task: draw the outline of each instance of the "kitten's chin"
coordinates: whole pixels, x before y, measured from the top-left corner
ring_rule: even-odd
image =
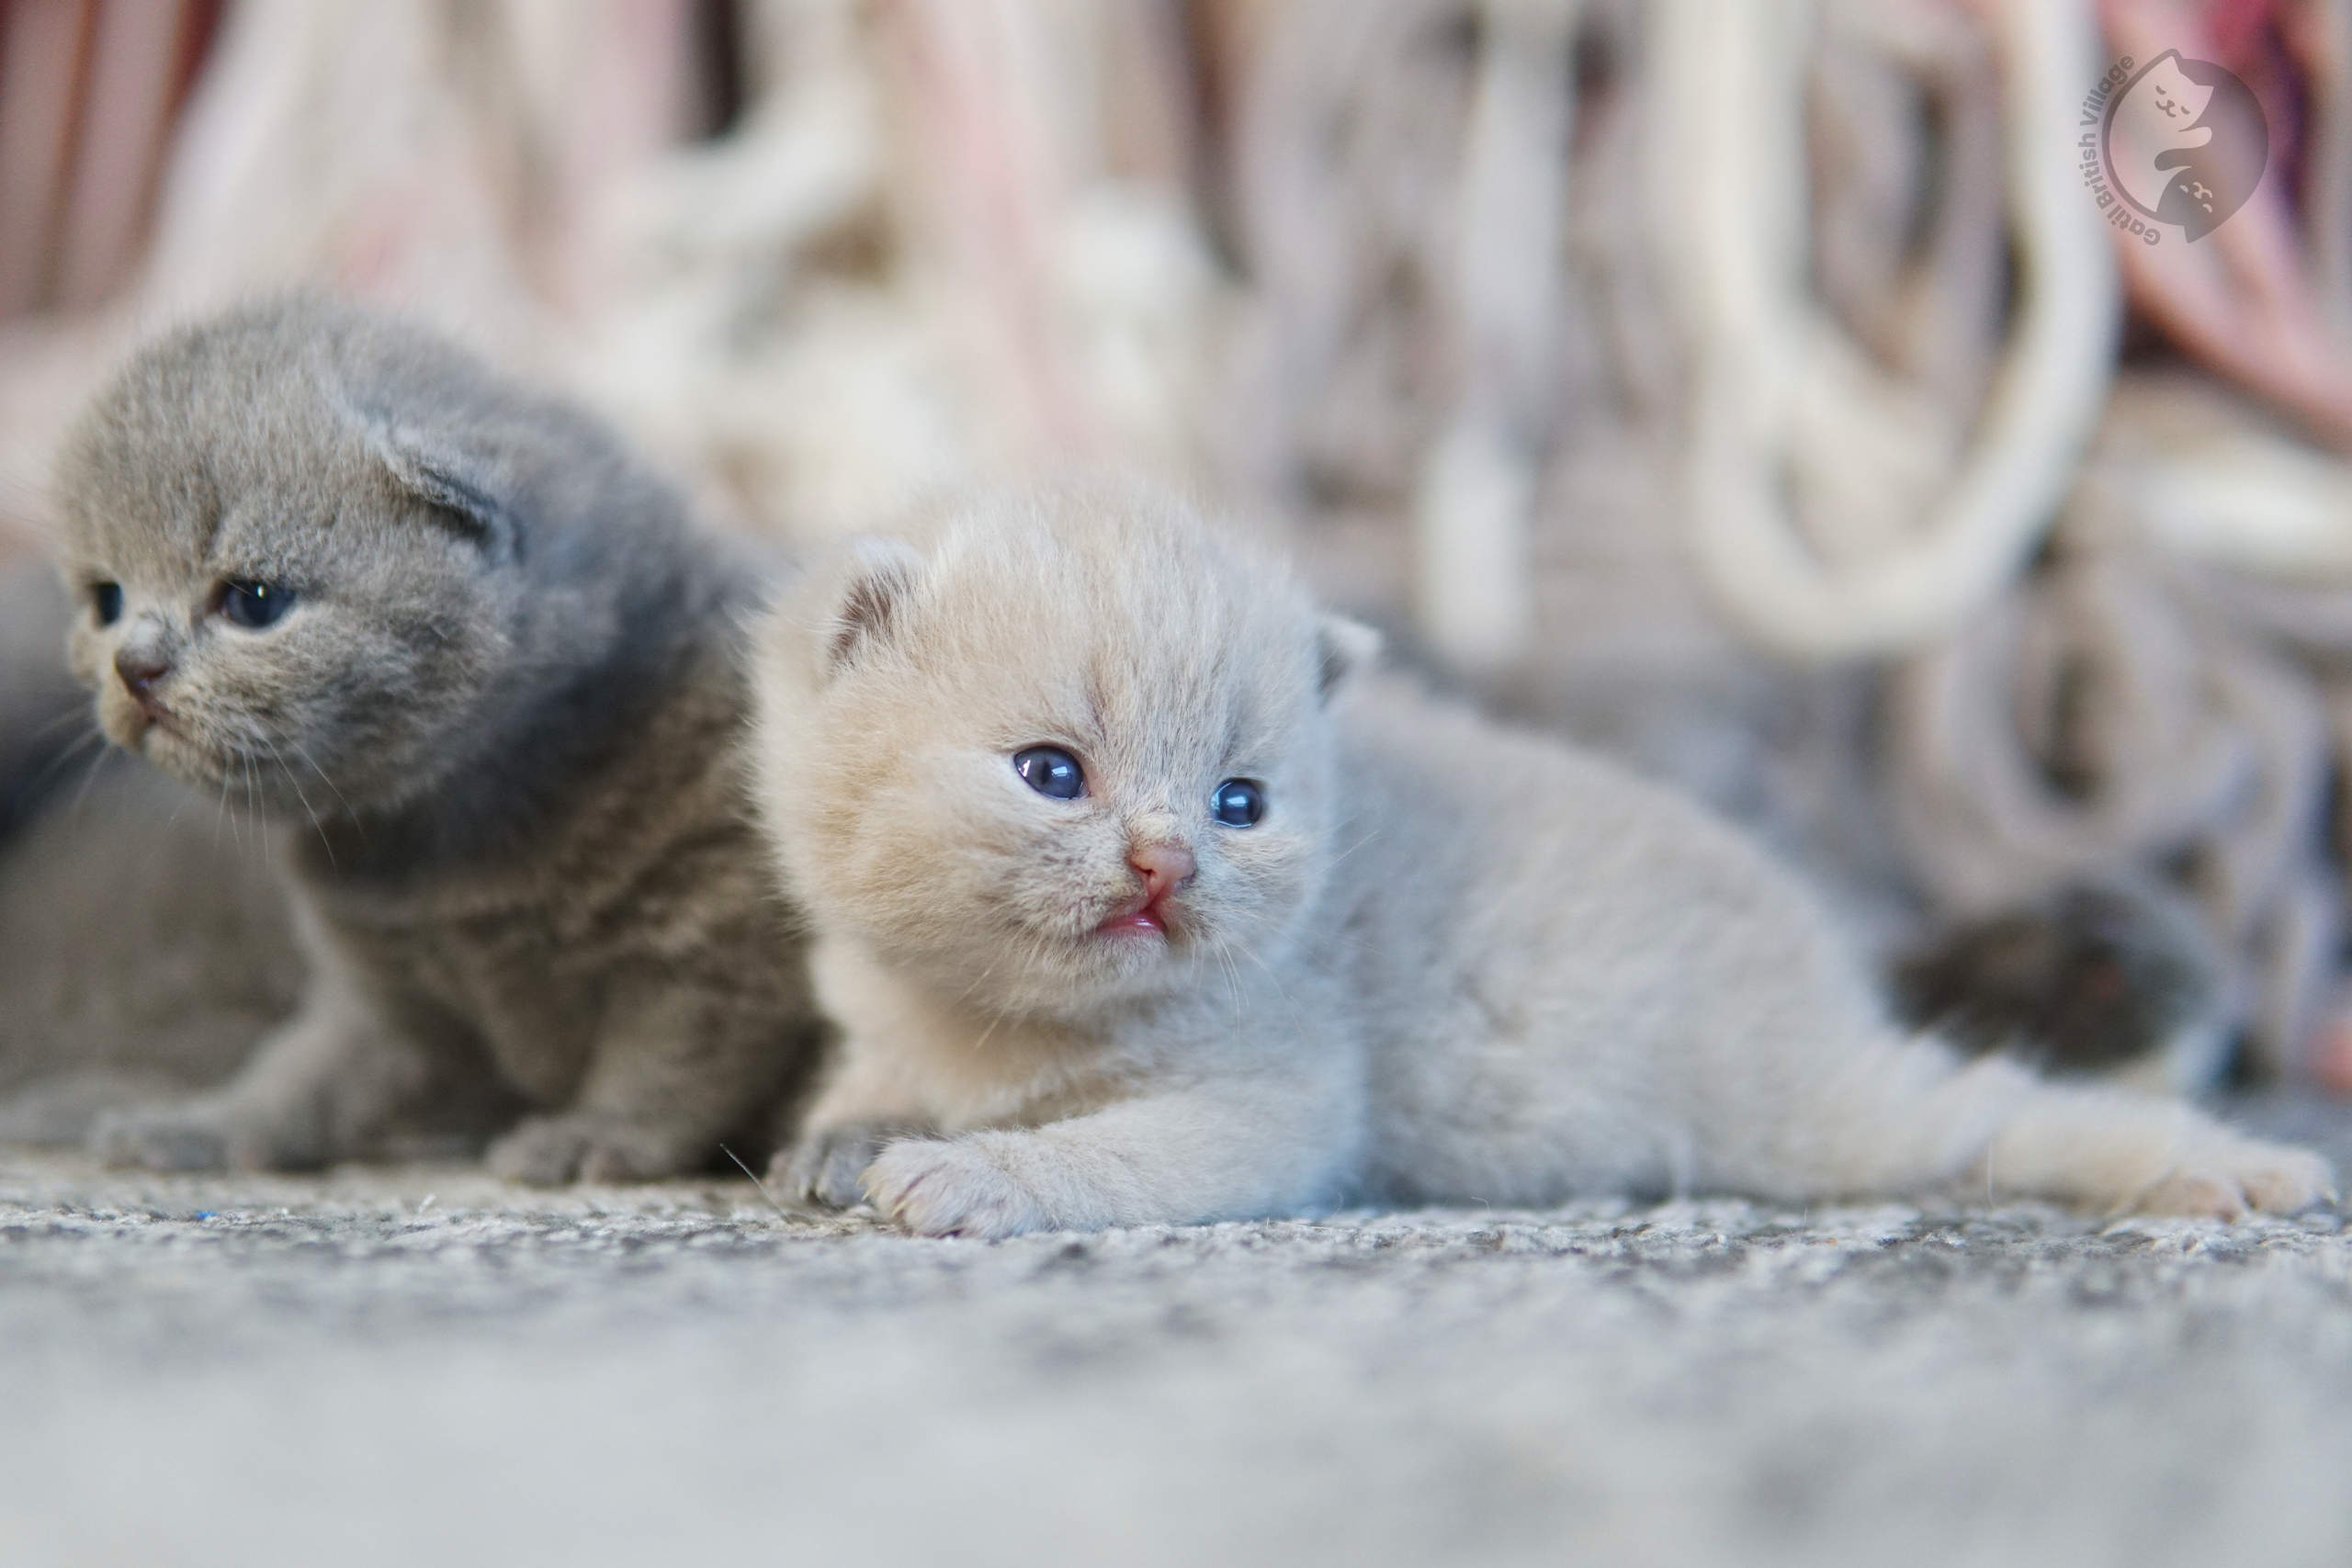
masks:
[[[190,734],[184,721],[164,720],[149,723],[127,741],[117,736],[117,742],[180,781],[205,790],[228,790],[223,797],[275,818],[317,821],[321,803],[327,794],[323,782],[311,793],[319,798],[304,800],[301,784],[279,761],[264,757],[245,757],[209,747]]]
[[[1183,989],[1193,982],[1199,948],[1198,932],[1178,924],[1171,928],[1140,915],[1105,922],[1078,942],[1069,965],[1072,991],[1084,994],[1094,1006],[1149,1000]]]
[[[166,718],[154,720],[110,721],[107,725],[109,739],[123,750],[141,756],[182,782],[206,786],[220,784],[229,771],[224,762],[209,750],[188,739],[176,720]]]
[[[1059,940],[1032,947],[1020,962],[1007,963],[1001,952],[979,956],[986,961],[943,965],[920,954],[900,955],[942,979],[947,991],[985,1010],[1016,1016],[1080,1020],[1103,1010],[1151,1000],[1182,989],[1191,968],[1184,953],[1161,933],[1141,931],[1114,933],[1093,932],[1074,941]]]
[[[96,705],[99,726],[113,746],[141,757],[184,782],[205,786],[219,784],[231,770],[222,756],[200,740],[197,728],[186,717],[166,708],[146,713],[126,699],[114,700],[103,693]]]

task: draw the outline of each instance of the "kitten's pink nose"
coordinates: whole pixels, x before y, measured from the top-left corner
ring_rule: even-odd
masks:
[[[1189,847],[1180,842],[1156,842],[1131,846],[1128,863],[1145,879],[1147,904],[1156,904],[1164,897],[1178,890],[1192,880],[1196,871],[1196,863]]]
[[[144,713],[152,718],[160,712],[160,704],[153,695],[153,687],[172,672],[172,664],[150,653],[125,647],[119,649],[114,660],[115,669],[125,688]]]

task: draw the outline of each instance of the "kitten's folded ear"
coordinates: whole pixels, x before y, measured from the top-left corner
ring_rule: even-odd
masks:
[[[898,539],[865,538],[851,541],[847,547],[849,564],[838,581],[831,613],[820,626],[828,674],[840,670],[887,637],[905,599],[918,579],[922,561],[918,552]]]
[[[1376,630],[1356,620],[1327,612],[1320,616],[1318,640],[1320,660],[1319,694],[1327,704],[1356,676],[1375,662],[1384,640]]]
[[[500,484],[492,464],[484,457],[382,417],[356,412],[369,445],[397,485],[430,505],[459,530],[476,540],[494,558],[510,559],[519,552],[519,530],[511,511],[500,499]]]

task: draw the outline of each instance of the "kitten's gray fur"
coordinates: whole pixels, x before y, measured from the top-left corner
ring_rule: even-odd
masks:
[[[759,645],[758,793],[784,873],[816,930],[811,969],[843,1046],[780,1174],[796,1193],[839,1202],[863,1195],[913,1231],[982,1235],[1272,1214],[1361,1199],[1532,1205],[1578,1193],[1713,1188],[1800,1201],[1947,1188],[2173,1213],[2297,1209],[2326,1190],[2324,1161],[2238,1135],[2174,1101],[2044,1082],[1999,1057],[1963,1066],[1941,1044],[1893,1027],[1808,894],[1735,831],[1672,794],[1555,741],[1510,732],[1374,671],[1366,631],[1317,613],[1283,569],[1151,491],[1091,489],[981,498],[843,558],[785,598]],[[1050,798],[1023,782],[1012,759],[1035,745],[1066,749],[1085,770],[1081,794]],[[1224,780],[1263,785],[1263,818],[1230,827],[1210,807]]]
[[[679,500],[584,414],[508,384],[459,350],[397,321],[311,296],[248,306],[170,333],[141,352],[79,421],[61,461],[62,566],[79,601],[71,654],[110,739],[240,807],[272,817],[312,970],[302,1006],[223,1090],[164,1111],[112,1115],[91,1134],[107,1158],[166,1168],[305,1168],[370,1152],[396,1116],[489,1066],[533,1111],[491,1148],[492,1168],[527,1182],[660,1178],[708,1161],[720,1139],[763,1125],[805,1056],[812,1019],[800,960],[743,817],[732,746],[746,704],[733,649],[754,572],[690,528]],[[242,580],[292,591],[292,608],[260,630],[232,624],[221,585]],[[146,712],[126,682],[157,666]],[[96,595],[119,584],[120,618],[107,625]]]

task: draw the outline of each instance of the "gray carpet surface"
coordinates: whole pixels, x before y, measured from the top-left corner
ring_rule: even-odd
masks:
[[[1423,1212],[970,1243],[909,1240],[855,1218],[819,1224],[782,1217],[745,1181],[526,1193],[458,1168],[349,1168],[317,1178],[158,1178],[0,1150],[0,1564],[946,1563],[2352,1563],[2352,1229],[2338,1211],[2232,1224],[2101,1219],[2047,1208],[1882,1205],[1793,1212],[1714,1200],[1520,1213]],[[2342,1111],[2275,1100],[2245,1115],[2341,1147]]]

